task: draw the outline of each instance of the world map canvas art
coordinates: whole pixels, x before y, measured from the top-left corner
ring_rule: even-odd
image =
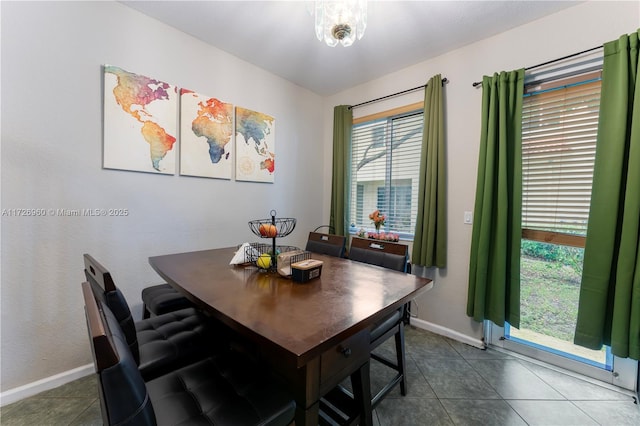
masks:
[[[105,64],[104,69],[104,144],[103,167],[106,168],[168,174],[175,174],[175,148],[177,128],[177,88],[167,83],[151,78],[126,71],[118,67]]]
[[[275,163],[275,119],[269,115],[236,106],[236,180],[274,183]]]
[[[233,105],[214,98],[203,96],[186,89],[181,89],[180,160],[180,174],[184,175],[228,179],[232,178],[232,161],[233,113]]]

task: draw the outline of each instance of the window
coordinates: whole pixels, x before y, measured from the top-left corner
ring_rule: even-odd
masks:
[[[385,231],[398,233],[404,238],[412,238],[414,231],[417,212],[419,172],[421,152],[423,119],[422,103],[407,106],[401,111],[397,110],[355,120],[352,133],[351,190],[350,222],[358,229],[362,228],[371,230],[373,226],[368,215],[375,210],[379,210],[386,216]]]

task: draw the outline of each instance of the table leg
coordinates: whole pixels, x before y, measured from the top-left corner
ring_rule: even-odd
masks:
[[[319,423],[319,406],[320,408],[319,398],[320,357],[308,361],[310,362],[293,371],[289,370],[288,378],[296,401],[295,426],[317,426]]]
[[[318,425],[319,421],[319,402],[317,402],[312,405],[306,409],[298,404],[296,408],[295,419],[295,426],[303,426],[307,425],[309,426],[313,425],[314,426]]]

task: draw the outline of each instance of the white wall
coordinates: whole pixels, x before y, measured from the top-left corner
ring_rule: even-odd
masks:
[[[640,25],[640,8],[638,2],[586,2],[526,25],[511,30],[348,90],[326,99],[324,108],[325,142],[325,207],[330,204],[331,149],[333,106],[342,104],[352,105],[424,84],[435,74],[440,74],[451,82],[444,87],[445,115],[445,134],[447,139],[448,219],[448,268],[426,272],[436,281],[433,290],[418,299],[414,307],[420,319],[427,322],[427,326],[459,338],[477,342],[482,338],[482,326],[466,316],[469,256],[472,226],[463,224],[463,211],[472,211],[474,204],[480,124],[481,89],[472,88],[472,83],[496,72],[531,66],[600,45],[637,30]],[[353,110],[354,118],[423,100],[423,92],[416,92]]]
[[[247,220],[269,217],[270,209],[276,209],[280,217],[296,217],[299,222],[292,236],[281,240],[284,244],[303,245],[309,231],[322,223],[322,183],[317,177],[323,173],[321,135],[322,98],[115,2],[1,2],[2,75],[2,209],[23,208],[128,208],[129,217],[2,217],[1,288],[1,387],[4,391],[91,363],[80,285],[83,279],[82,253],[90,252],[110,269],[139,318],[141,314],[140,290],[148,284],[162,282],[147,263],[150,255],[228,246],[257,239],[250,234]],[[111,64],[241,106],[272,115],[276,120],[276,183],[264,184],[108,170],[102,169],[102,64]]]

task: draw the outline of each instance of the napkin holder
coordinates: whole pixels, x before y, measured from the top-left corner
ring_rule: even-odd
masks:
[[[291,264],[296,262],[311,258],[310,253],[303,250],[293,250],[282,253],[277,256],[277,272],[281,275],[285,277],[290,277],[292,273],[291,270]]]
[[[322,261],[314,259],[308,259],[300,261],[291,264],[291,274],[293,281],[301,283],[305,283],[315,278],[320,277],[323,263]]]

